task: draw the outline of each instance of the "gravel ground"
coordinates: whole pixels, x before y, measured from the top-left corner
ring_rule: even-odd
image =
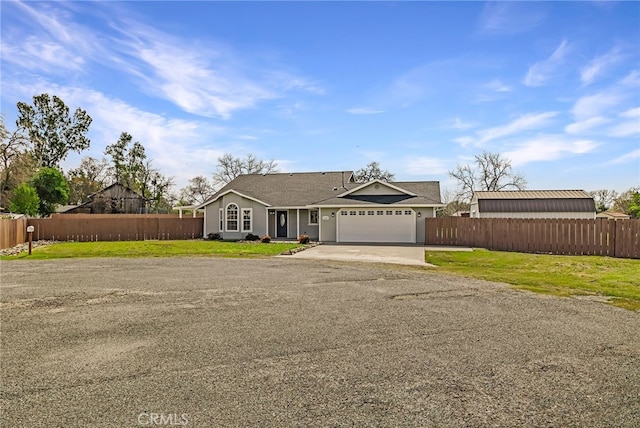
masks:
[[[1,274],[1,426],[49,427],[252,426],[608,427],[640,427],[640,314],[591,301],[543,296],[511,290],[504,285],[442,275],[421,268],[275,258],[254,260],[178,258],[174,259],[98,259],[1,262]]]

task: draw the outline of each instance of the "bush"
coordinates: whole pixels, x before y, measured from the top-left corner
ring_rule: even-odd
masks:
[[[298,237],[298,242],[301,244],[309,244],[310,240],[310,237],[307,235],[303,234]]]
[[[268,235],[264,235],[260,237],[260,241],[263,243],[270,243],[271,239],[272,238]]]
[[[257,235],[255,235],[251,233],[250,233],[246,235],[245,240],[248,241],[256,241],[261,239],[261,237]]]
[[[207,239],[212,240],[222,240],[222,235],[221,237],[220,233],[210,233],[207,235]]]

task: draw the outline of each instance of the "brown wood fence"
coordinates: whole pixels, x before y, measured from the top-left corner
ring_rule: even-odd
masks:
[[[452,217],[426,219],[426,232],[425,241],[426,245],[469,246],[495,250],[534,253],[547,253],[573,255],[597,255],[630,258],[640,258],[640,219],[619,220],[597,219],[483,219]]]
[[[14,243],[9,242],[5,248],[4,243],[5,230],[3,225],[3,249],[26,241],[26,223],[35,227],[33,235],[33,240],[88,241],[116,241],[192,239],[202,238],[204,217],[185,217],[181,219],[176,215],[151,214],[147,215],[127,214],[69,214],[67,215],[55,215],[50,218],[26,220],[24,225],[16,226],[16,233],[18,229],[25,231],[23,235],[18,237]]]
[[[10,248],[20,244],[26,242],[27,238],[26,228],[27,226],[27,218],[19,218],[17,219],[0,219],[0,249]]]

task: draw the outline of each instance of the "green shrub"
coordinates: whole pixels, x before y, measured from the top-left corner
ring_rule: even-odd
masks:
[[[212,240],[222,240],[222,237],[220,233],[210,233],[207,235],[207,239]]]

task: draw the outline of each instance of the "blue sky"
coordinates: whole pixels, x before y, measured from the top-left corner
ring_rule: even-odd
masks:
[[[1,2],[2,109],[8,128],[13,129],[18,101],[30,102],[33,95],[45,92],[60,96],[71,108],[82,107],[93,117],[90,149],[63,162],[63,169],[76,167],[81,156],[99,156],[125,130],[144,145],[154,165],[176,181],[176,190],[196,175],[212,176],[219,156],[227,152],[239,157],[251,153],[265,160],[276,159],[282,171],[356,170],[375,160],[395,174],[397,180],[440,180],[444,189],[456,188],[446,172],[485,150],[503,154],[527,177],[529,189],[614,189],[620,191],[640,184],[640,2],[168,2]]]

